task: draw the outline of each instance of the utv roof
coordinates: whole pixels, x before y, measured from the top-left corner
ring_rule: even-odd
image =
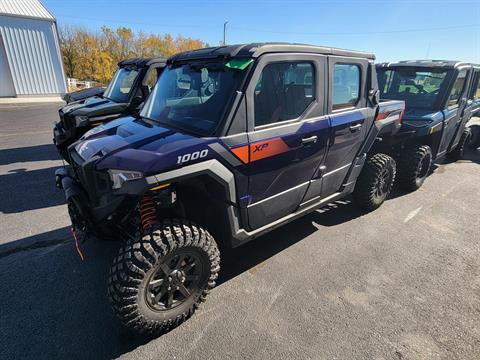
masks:
[[[156,63],[166,63],[167,59],[166,57],[143,57],[139,58],[132,58],[123,60],[118,63],[118,67],[133,66],[140,67],[149,66]]]
[[[407,61],[391,62],[387,62],[376,64],[377,68],[403,67],[422,68],[420,67],[431,68],[439,68],[452,69],[461,66],[466,65],[470,65],[472,64],[459,61],[451,60],[405,60]]]
[[[375,59],[374,55],[369,53],[335,48],[293,43],[251,43],[249,44],[244,44],[223,46],[207,48],[179,53],[169,58],[168,62],[185,61],[199,59],[226,58],[255,58],[267,53],[311,53],[329,55],[335,55],[360,58]]]

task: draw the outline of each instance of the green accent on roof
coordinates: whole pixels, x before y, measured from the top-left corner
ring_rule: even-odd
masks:
[[[238,58],[240,59],[233,59],[227,63],[226,62],[225,67],[233,69],[245,70],[254,60],[252,58],[248,58],[242,59]]]

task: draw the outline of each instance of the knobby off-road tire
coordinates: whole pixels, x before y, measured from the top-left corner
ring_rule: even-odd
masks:
[[[108,295],[114,311],[126,327],[139,334],[158,335],[179,325],[191,316],[214,286],[220,269],[220,255],[216,242],[206,230],[187,221],[175,220],[168,220],[159,225],[155,225],[134,241],[130,240],[122,246],[112,265],[109,278]]]
[[[372,211],[381,206],[391,191],[395,179],[396,169],[396,164],[393,158],[384,154],[378,153],[368,158],[361,172],[354,189],[353,196],[358,206],[367,211]]]
[[[403,152],[400,157],[398,164],[397,182],[402,189],[409,191],[414,191],[422,186],[429,173],[432,163],[433,157],[431,148],[425,144],[421,146],[413,146]]]
[[[455,148],[455,149],[447,153],[447,158],[453,161],[455,161],[460,160],[463,156],[471,135],[471,131],[469,128],[465,128],[462,134],[458,144]]]
[[[480,147],[480,125],[473,125],[469,127],[471,131],[471,135],[470,139],[468,143],[468,147],[472,149],[476,149]]]

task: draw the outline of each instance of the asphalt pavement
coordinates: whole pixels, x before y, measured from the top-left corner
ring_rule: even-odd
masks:
[[[53,172],[62,164],[51,142],[51,130],[59,104],[0,105],[0,359],[105,359],[121,357],[129,359],[464,359],[480,359],[480,150],[469,152],[464,160],[454,163],[436,164],[434,172],[418,192],[406,194],[398,191],[376,212],[362,214],[349,199],[339,201],[230,252],[222,254],[222,270],[218,285],[193,317],[181,326],[156,339],[139,338],[126,331],[114,317],[106,299],[106,279],[111,260],[117,249],[116,243],[87,241],[85,248],[85,262],[80,261],[69,238],[67,214],[63,194],[54,187]]]

